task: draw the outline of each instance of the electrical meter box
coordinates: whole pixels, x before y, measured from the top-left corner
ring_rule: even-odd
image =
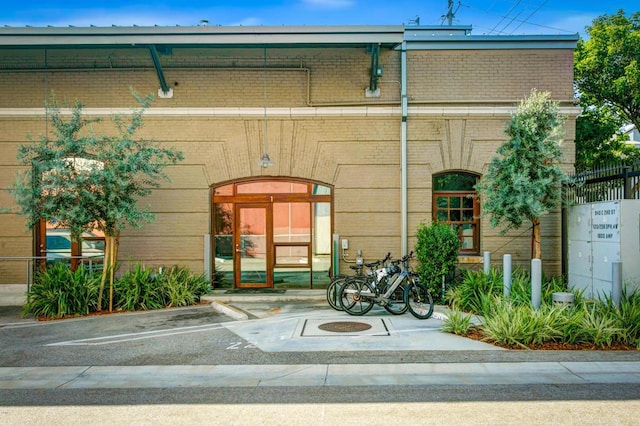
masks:
[[[612,262],[621,262],[623,286],[629,292],[640,288],[640,200],[619,200],[578,205],[568,208],[567,224],[568,242],[568,277],[569,287],[584,291],[584,296],[590,298],[610,298],[612,294]]]

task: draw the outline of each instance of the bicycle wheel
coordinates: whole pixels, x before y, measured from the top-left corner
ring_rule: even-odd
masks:
[[[403,314],[407,311],[408,307],[404,296],[405,290],[405,286],[401,283],[394,291],[391,295],[389,301],[383,307],[390,313],[394,315],[399,315]],[[381,291],[382,294],[385,294],[387,290],[386,285]]]
[[[419,319],[428,319],[432,315],[434,307],[432,297],[429,292],[427,287],[420,283],[416,282],[410,282],[406,285],[404,296],[409,312],[415,317]]]
[[[370,284],[363,279],[348,279],[340,289],[339,300],[344,311],[351,315],[359,316],[365,314],[372,309],[374,303],[372,297],[376,295]]]
[[[345,277],[338,277],[331,282],[327,288],[327,292],[326,296],[329,304],[334,310],[342,311],[343,309],[339,301],[339,294],[341,286],[345,283]]]

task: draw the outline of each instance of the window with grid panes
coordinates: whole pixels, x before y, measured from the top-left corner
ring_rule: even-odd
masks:
[[[479,254],[480,211],[477,193],[474,187],[480,177],[474,174],[459,172],[438,174],[433,176],[433,221],[450,224],[457,232],[460,242],[460,254]]]

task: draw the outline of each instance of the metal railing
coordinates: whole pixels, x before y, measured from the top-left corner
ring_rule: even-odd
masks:
[[[30,287],[33,283],[33,278],[40,263],[51,264],[55,262],[66,262],[70,263],[72,259],[77,259],[79,263],[88,266],[88,271],[91,273],[96,272],[102,269],[104,255],[99,256],[90,256],[92,257],[82,256],[54,257],[50,256],[18,256],[0,257],[0,265],[6,264],[6,262],[25,262],[24,270],[25,272],[24,278],[27,283],[11,283],[13,284],[27,284],[27,291],[29,291]],[[18,273],[20,266],[14,270]]]
[[[569,181],[564,188],[565,194],[565,198],[569,203],[580,204],[603,201],[611,201],[623,199],[640,199],[640,162],[636,162],[632,164],[622,163],[614,163],[596,167],[591,170],[571,175]]]

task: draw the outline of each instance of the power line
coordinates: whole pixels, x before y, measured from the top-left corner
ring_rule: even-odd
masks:
[[[537,27],[551,30],[556,31],[568,33],[574,33],[574,31],[564,29],[541,24],[537,24],[532,22],[527,22],[523,20],[514,19],[514,22],[517,22],[521,24],[526,24]],[[487,9],[482,9],[472,6],[469,7],[480,12],[492,15],[497,17],[502,18],[502,20],[507,19],[507,16],[499,13],[491,12]],[[494,25],[493,30],[488,27],[478,26],[474,25],[474,28],[476,28],[488,30],[487,33],[488,34],[496,30]],[[501,21],[496,25],[496,26],[500,25]]]
[[[519,24],[512,32],[512,34],[525,23],[528,23],[529,19],[535,14],[543,7],[545,6],[548,1],[549,0],[544,0],[525,20],[519,23]]]
[[[504,20],[507,19],[508,19],[508,17],[511,13],[521,2],[521,0],[518,0],[507,12],[502,18],[494,27],[490,32],[491,33],[493,33],[499,25],[501,25]]]

